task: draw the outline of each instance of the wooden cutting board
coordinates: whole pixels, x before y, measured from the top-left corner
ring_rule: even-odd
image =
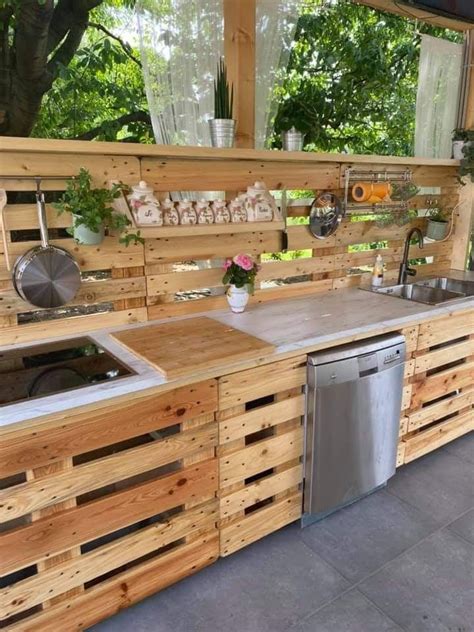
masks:
[[[274,346],[260,339],[206,317],[198,317],[178,321],[141,327],[111,334],[111,336],[141,358],[155,366],[164,376],[170,379],[214,368],[243,360],[252,359],[267,355],[274,351]]]

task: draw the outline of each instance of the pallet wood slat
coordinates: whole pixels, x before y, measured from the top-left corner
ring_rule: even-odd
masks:
[[[258,367],[219,378],[219,448],[220,554],[225,556],[301,517],[302,507],[302,495],[301,488],[303,473],[301,460],[303,453],[303,434],[302,417],[304,413],[305,400],[302,391],[306,378],[306,360],[303,356],[292,360],[280,361],[268,366]]]
[[[6,630],[57,629],[57,620],[49,618],[51,613],[78,621],[83,615],[80,604],[85,603],[88,617],[96,603],[98,620],[110,613],[110,599],[122,606],[120,587],[131,579],[135,584],[136,600],[173,582],[216,560],[218,553],[217,523],[218,519],[218,464],[215,454],[218,438],[216,380],[209,380],[200,384],[180,388],[174,393],[139,398],[135,403],[121,408],[106,404],[101,411],[81,410],[64,420],[58,415],[41,423],[10,429],[3,433],[2,448],[6,457],[0,494],[0,520],[3,524],[0,545],[1,570],[4,581],[0,593],[0,622]],[[31,437],[37,467],[32,470],[28,454],[28,436]],[[192,551],[193,565],[186,565],[187,551]]]
[[[472,309],[422,323],[417,327],[418,335],[411,336],[410,347],[411,362],[415,362],[414,371],[409,379],[411,391],[408,407],[406,398],[404,406],[407,423],[406,430],[402,440],[404,447],[404,463],[418,458],[473,429],[474,419],[474,321],[472,317]]]
[[[107,404],[103,409],[81,410],[75,413],[71,411],[51,421],[29,425],[25,428],[16,429],[13,433],[2,436],[0,443],[0,477],[5,477],[32,468],[90,451],[140,435],[157,430],[211,413],[217,409],[217,380],[208,380],[157,395],[143,396],[135,401]]]
[[[218,556],[218,537],[212,533],[189,543],[185,543],[173,550],[116,576],[87,590],[84,594],[66,603],[33,615],[27,620],[23,620],[6,627],[7,632],[56,632],[60,630],[75,631],[79,632],[160,590],[200,570],[215,561]]]
[[[0,590],[0,612],[5,613],[5,619],[53,597],[93,579],[97,576],[97,570],[104,574],[167,545],[186,536],[198,534],[203,535],[214,528],[214,524],[217,520],[218,510],[217,500],[214,499],[203,504],[172,517],[165,523],[156,523],[80,556],[79,560],[74,559],[68,560],[46,571],[4,589]]]
[[[78,495],[115,483],[120,480],[160,467],[196,452],[196,446],[217,446],[217,434],[215,424],[209,423],[195,430],[186,431],[161,440],[157,442],[134,448],[77,466],[72,470],[37,481],[33,481],[0,491],[0,519],[7,521]]]

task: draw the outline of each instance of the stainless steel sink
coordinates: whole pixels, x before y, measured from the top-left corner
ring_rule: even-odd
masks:
[[[430,279],[414,282],[418,286],[430,287],[437,289],[447,290],[452,292],[461,293],[467,296],[474,296],[474,281],[461,280],[445,277],[438,277]]]
[[[462,299],[466,298],[466,294],[461,292],[457,292],[442,288],[416,283],[418,284],[403,284],[378,288],[373,288],[372,291],[390,296],[401,298],[406,300],[433,305],[441,304],[449,301]]]

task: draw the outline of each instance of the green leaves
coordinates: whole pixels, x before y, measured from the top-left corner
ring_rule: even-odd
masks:
[[[92,187],[92,180],[90,172],[86,169],[81,168],[77,177],[68,181],[66,189],[58,202],[53,204],[59,215],[69,211],[74,217],[74,226],[83,225],[93,232],[99,232],[103,225],[113,230],[117,230],[122,233],[127,230],[131,223],[125,215],[115,212],[111,204],[121,193],[123,185],[115,184],[109,189]],[[137,234],[127,234],[121,237],[120,242],[127,246],[131,243],[144,243],[138,232]]]
[[[293,126],[305,133],[306,150],[329,151],[372,154],[409,155],[413,153],[414,130],[420,35],[415,32],[413,23],[402,17],[384,13],[344,0],[334,0],[323,5],[319,0],[306,0],[301,17],[298,22],[288,68],[283,74],[283,82],[275,93],[280,105],[273,125],[277,133]],[[427,33],[459,41],[459,34],[420,23],[418,29]],[[281,140],[275,136],[272,145],[279,148]]]
[[[217,74],[214,83],[215,111],[214,117],[217,119],[233,119],[233,84],[230,88],[227,78],[227,69],[223,58],[221,58],[217,67]]]

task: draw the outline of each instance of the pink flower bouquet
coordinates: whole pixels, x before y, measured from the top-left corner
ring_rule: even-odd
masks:
[[[255,278],[258,271],[258,266],[250,255],[242,253],[240,253],[232,259],[227,259],[224,266],[225,273],[223,277],[223,284],[228,285],[233,285],[238,288],[241,288],[247,286],[249,293],[253,294]]]

